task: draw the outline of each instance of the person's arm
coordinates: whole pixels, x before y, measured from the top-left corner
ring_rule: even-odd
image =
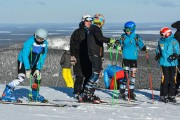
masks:
[[[110,85],[109,84],[109,77],[107,71],[107,67],[104,71],[104,81],[106,89],[109,89]]]
[[[104,37],[101,30],[99,29],[101,28],[94,28],[93,30],[95,31],[92,31],[94,36],[96,40],[106,43],[110,43],[110,38]]]
[[[65,60],[65,52],[64,52],[61,57],[60,64],[62,68]]]
[[[26,70],[32,69],[30,67],[30,61],[32,60],[29,61],[29,56],[31,53],[30,54],[32,46],[32,45],[34,41],[34,37],[31,37],[24,43],[22,51],[23,57],[22,55],[23,59],[23,62]],[[30,58],[31,59],[31,56]]]
[[[79,47],[78,43],[79,45],[78,40],[78,30],[75,30],[71,36],[70,41],[70,50],[71,56],[75,56],[78,52]]]

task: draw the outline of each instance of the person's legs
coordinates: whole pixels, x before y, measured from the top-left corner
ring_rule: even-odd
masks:
[[[16,78],[11,82],[7,85],[6,86],[4,91],[2,95],[2,100],[5,101],[12,101],[13,102],[17,100],[12,94],[16,86],[17,86],[22,82],[25,80],[25,71],[24,64],[23,64],[18,61],[18,77]]]
[[[176,67],[174,66],[170,67],[169,68],[170,73],[169,86],[168,91],[169,101],[172,102],[176,102],[175,95],[176,97],[176,90],[175,79],[176,75],[175,77],[176,69]]]
[[[161,101],[165,102],[166,104],[168,101],[168,89],[170,76],[169,69],[169,67],[162,66],[162,70],[163,74],[162,78],[165,78],[161,80],[160,93]]]
[[[86,102],[93,102],[99,100],[100,100],[100,98],[94,95],[95,89],[95,84],[97,81],[99,77],[100,72],[102,69],[102,61],[101,57],[99,57],[95,55],[93,56],[89,56],[90,60],[92,64],[92,74],[90,78],[85,86],[84,91],[83,101]]]

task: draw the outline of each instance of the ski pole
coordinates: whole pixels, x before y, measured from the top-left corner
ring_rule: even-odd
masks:
[[[28,98],[28,102],[30,102],[30,100],[32,97],[32,72],[30,75],[30,81],[29,79],[30,83],[30,88]],[[30,53],[30,57],[31,67],[32,69],[32,48],[31,46]]]
[[[117,87],[116,82],[116,72],[114,75],[114,87],[112,99],[112,104],[116,103],[115,102],[114,98],[115,100],[115,94],[117,94],[116,91]],[[113,60],[112,62],[113,58],[112,53],[113,45],[109,45],[109,48],[108,48],[110,52],[109,51],[110,55],[110,59],[113,65]],[[114,71],[115,73],[115,70]]]
[[[149,59],[148,51],[146,49],[146,57],[148,68],[149,79],[150,89],[152,92],[152,100],[154,103],[154,95],[152,85],[152,75],[150,70]]]

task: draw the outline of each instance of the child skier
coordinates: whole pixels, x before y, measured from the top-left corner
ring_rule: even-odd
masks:
[[[16,86],[17,86],[22,82],[26,79],[25,78],[32,80],[32,76],[35,79],[34,82],[31,87],[32,87],[32,93],[28,95],[32,101],[44,102],[48,102],[43,96],[39,94],[39,87],[41,80],[41,72],[40,72],[44,64],[45,59],[47,54],[48,44],[47,40],[46,40],[48,36],[48,32],[46,30],[39,28],[41,29],[37,29],[34,35],[32,36],[25,42],[23,47],[18,56],[18,76],[11,82],[7,85],[6,86],[4,91],[2,95],[2,101],[15,102],[17,102],[17,99],[12,94]]]
[[[71,66],[71,55],[69,50],[70,50],[69,46],[68,45],[64,47],[64,51],[65,50],[61,58],[60,64],[62,68],[62,75],[65,81],[67,87],[72,88],[74,88],[74,83],[72,75]]]
[[[136,95],[134,93],[134,87],[136,75],[137,67],[138,52],[138,48],[143,51],[146,51],[146,47],[143,42],[141,38],[138,34],[135,33],[136,25],[133,21],[129,21],[124,24],[124,31],[125,33],[121,35],[120,40],[120,45],[122,48],[122,52],[123,60],[122,65],[125,71],[126,78],[129,78],[130,80],[129,86],[130,92],[130,96],[129,94],[127,95],[131,97],[129,98],[133,100],[138,100],[136,99]],[[126,86],[127,80],[128,79],[124,79],[121,85],[120,86],[120,96],[122,96],[123,97],[119,97],[124,99]]]
[[[102,33],[101,29],[105,22],[104,16],[101,14],[96,14],[93,19],[93,23],[94,23],[89,29],[88,35],[87,36],[87,40],[88,52],[89,58],[92,64],[92,74],[86,85],[84,89],[83,101],[85,102],[100,103],[101,100],[100,99],[98,96],[94,95],[96,85],[102,69],[102,60],[104,52],[103,42],[104,43],[109,43],[113,44],[117,41],[114,39],[112,39],[104,37]]]
[[[179,46],[178,42],[174,37],[171,31],[168,27],[163,27],[160,31],[161,38],[159,39],[158,44],[156,51],[156,55],[155,60],[159,60],[158,61],[161,66],[162,72],[163,73],[161,82],[160,93],[160,101],[163,101],[164,103],[171,102],[176,102],[175,95],[176,89],[175,84],[175,80],[176,66],[178,65],[178,61],[177,60],[180,52],[179,51]]]
[[[123,68],[114,64],[115,65],[109,64],[108,64],[104,71],[104,81],[106,89],[114,90],[114,86],[115,80],[116,79],[117,83],[117,87],[120,87],[118,86],[119,84],[119,83],[123,81],[124,77],[125,77]],[[109,82],[109,77],[111,80],[110,85]]]

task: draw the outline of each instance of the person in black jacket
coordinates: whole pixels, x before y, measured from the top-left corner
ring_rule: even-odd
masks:
[[[70,43],[71,60],[73,65],[74,75],[76,76],[75,78],[74,89],[75,99],[76,97],[78,101],[80,101],[82,100],[81,93],[83,93],[84,89],[83,89],[85,85],[89,79],[92,73],[91,68],[92,70],[92,66],[91,63],[89,59],[87,47],[87,36],[88,28],[91,26],[92,18],[90,15],[84,15],[82,18],[82,20],[79,25],[79,28],[75,30],[71,36]]]
[[[110,43],[114,44],[116,41],[115,39],[111,39],[103,36],[101,29],[105,21],[104,16],[101,14],[96,14],[93,19],[93,23],[95,23],[89,28],[89,32],[87,37],[88,51],[89,58],[92,64],[92,74],[86,85],[84,89],[83,102],[87,102],[100,103],[100,98],[98,96],[94,95],[95,89],[95,87],[97,83],[99,77],[102,70],[102,60],[104,52],[103,43]]]
[[[177,29],[177,30],[174,35],[174,36],[179,43],[180,45],[180,21],[178,21],[174,22],[171,26],[172,27]],[[180,68],[180,59],[178,59],[178,69],[176,81],[177,82],[176,85],[176,95],[179,96],[180,96],[180,72],[179,74],[180,70],[179,72]]]

